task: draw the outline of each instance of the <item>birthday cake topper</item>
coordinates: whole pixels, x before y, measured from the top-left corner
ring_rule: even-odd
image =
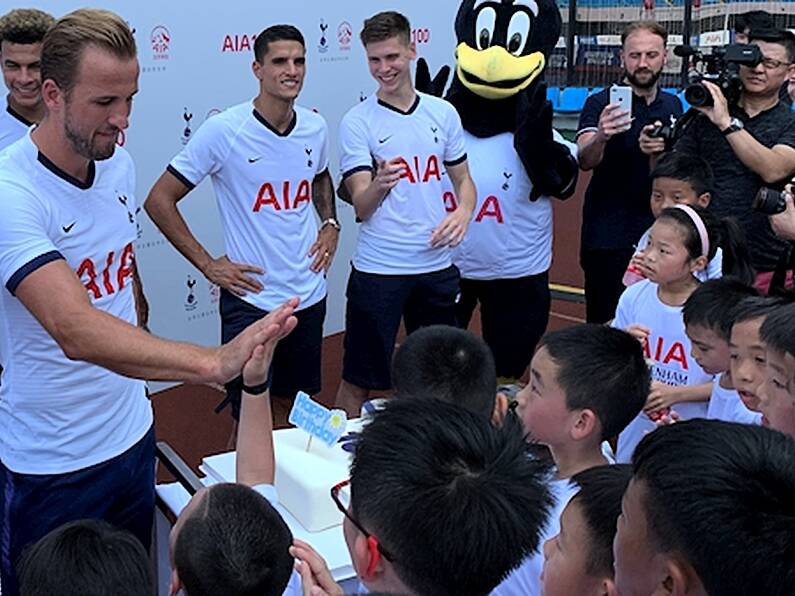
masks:
[[[308,433],[310,438],[315,437],[329,447],[333,446],[345,432],[347,424],[347,416],[345,410],[335,409],[331,410],[310,398],[306,393],[299,391],[296,395],[288,420],[292,424]],[[309,442],[306,449],[309,450],[310,444]]]

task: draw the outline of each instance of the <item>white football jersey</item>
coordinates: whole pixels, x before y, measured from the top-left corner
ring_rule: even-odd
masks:
[[[416,102],[408,111],[404,112],[380,100],[374,94],[348,111],[340,125],[340,159],[343,180],[357,171],[372,171],[373,161],[387,161],[397,157],[403,160],[404,171],[400,181],[392,188],[372,215],[361,224],[353,261],[354,268],[364,272],[382,274],[420,274],[445,269],[451,265],[451,250],[446,247],[433,248],[430,243],[432,230],[445,218],[442,179],[446,174],[445,167],[462,163],[467,159],[460,117],[451,104],[439,98],[417,92]]]
[[[0,151],[24,136],[33,123],[28,121],[7,104],[7,95],[0,100]]]
[[[623,330],[631,324],[641,324],[651,329],[651,333],[643,345],[646,359],[652,362],[652,380],[675,386],[691,386],[712,382],[712,377],[705,372],[691,356],[691,343],[685,332],[681,307],[665,305],[658,297],[656,284],[648,280],[643,280],[627,288],[621,295],[612,326]],[[636,446],[647,433],[656,429],[656,424],[642,411],[619,435],[616,453],[617,463],[628,463]],[[701,402],[685,402],[674,404],[673,408],[683,420],[706,417],[708,404],[706,400]]]
[[[761,425],[762,414],[748,409],[742,401],[738,393],[735,389],[729,389],[721,387],[719,381],[722,375],[716,375],[714,381],[706,418],[746,424]]]
[[[254,108],[250,101],[226,110],[206,120],[181,152],[172,161],[167,169],[191,189],[210,175],[223,225],[226,254],[231,261],[259,266],[266,271],[261,275],[250,274],[262,283],[264,289],[258,293],[248,292],[242,299],[263,310],[272,310],[294,295],[301,298],[301,309],[311,306],[326,296],[326,283],[324,273],[309,270],[313,260],[308,253],[318,234],[317,220],[313,217],[312,180],[328,168],[328,130],[323,116],[295,105],[295,120],[284,133],[277,132]]]
[[[529,199],[533,186],[514,147],[514,134],[504,133],[487,138],[478,138],[465,131],[464,136],[472,174],[478,195],[474,216],[463,242],[454,249],[453,261],[460,270],[462,278],[481,280],[518,278],[543,273],[549,269],[552,259],[553,225],[553,211],[550,197],[542,196],[532,203]],[[451,185],[446,179],[444,199],[447,210],[451,210],[458,204]],[[554,140],[568,146],[575,158],[577,154],[576,145],[568,142],[557,132],[553,130]]]
[[[83,284],[94,307],[134,325],[136,321],[132,283],[135,256],[133,244],[137,237],[133,163],[128,153],[119,147],[110,159],[92,163],[87,184],[73,178],[42,156],[28,134],[0,154],[0,276],[3,286],[0,295],[4,316],[0,321],[0,340],[5,356],[3,380],[0,390],[0,458],[6,466],[17,473],[44,474],[66,473],[106,461],[124,452],[144,436],[152,424],[152,410],[141,381],[128,378],[87,362],[69,360],[52,337],[14,295],[19,284],[42,265],[63,258]]]

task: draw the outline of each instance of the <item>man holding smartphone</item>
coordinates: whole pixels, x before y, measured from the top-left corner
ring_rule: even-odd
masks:
[[[651,224],[653,217],[649,207],[650,186],[648,157],[641,152],[638,143],[640,132],[645,125],[656,121],[669,122],[671,116],[678,117],[683,113],[678,97],[658,89],[658,81],[667,60],[667,32],[658,22],[642,21],[629,24],[622,34],[621,60],[624,73],[618,84],[589,97],[581,113],[577,136],[580,168],[594,171],[585,196],[582,221],[580,260],[585,276],[586,318],[588,322],[604,323],[612,319],[618,299],[623,289],[622,278],[634,250],[633,244]]]

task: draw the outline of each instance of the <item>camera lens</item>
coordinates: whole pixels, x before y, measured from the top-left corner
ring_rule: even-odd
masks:
[[[684,97],[688,104],[697,107],[708,107],[713,105],[713,99],[708,89],[700,82],[687,86],[684,91]]]
[[[774,215],[785,211],[786,207],[786,203],[784,197],[784,193],[763,186],[758,192],[753,201],[752,206],[754,210],[767,215]]]

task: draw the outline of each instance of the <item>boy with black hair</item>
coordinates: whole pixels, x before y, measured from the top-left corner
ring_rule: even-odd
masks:
[[[674,151],[662,155],[657,161],[650,175],[652,186],[650,200],[650,207],[655,220],[667,208],[680,204],[707,208],[711,201],[714,181],[712,170],[707,162],[699,156]],[[624,278],[625,285],[629,286],[645,277],[643,253],[649,242],[650,227],[644,233],[638,242],[635,253],[630,262]],[[695,274],[702,281],[722,277],[722,249],[718,247],[715,255],[708,263],[706,268]]]
[[[294,313],[298,305],[298,299],[293,299],[269,313],[267,331],[269,339],[254,350],[242,371],[243,389],[241,401],[241,420],[237,437],[236,484],[218,484],[198,491],[180,514],[171,532],[169,544],[172,567],[170,594],[174,596],[181,591],[187,596],[245,596],[250,594],[279,596],[290,586],[289,594],[300,593],[297,576],[293,575],[294,558],[289,551],[293,541],[291,533],[278,510],[278,496],[274,487],[275,464],[272,437],[272,419],[267,377],[277,342],[292,331],[298,323]]]
[[[631,477],[631,467],[626,464],[598,466],[585,470],[573,476],[570,482],[580,488],[560,515],[560,532],[544,544],[544,565],[541,581],[541,596],[615,596],[612,544],[615,536],[617,518],[620,514],[622,498]]]
[[[100,520],[86,519],[70,522],[51,531],[27,550],[20,565],[19,581],[20,585],[19,596],[79,596],[112,594],[116,596],[152,596],[156,593],[154,580],[148,556],[140,542],[130,533]]]
[[[732,325],[729,343],[730,361],[730,371],[732,382],[746,408],[754,412],[759,412],[759,390],[767,375],[766,362],[766,347],[760,336],[760,329],[767,316],[789,303],[789,300],[781,297],[761,296],[754,296],[743,299],[731,312]]]
[[[660,428],[642,439],[633,456],[633,477],[624,496],[614,544],[616,586],[621,596],[648,596],[652,594],[671,594],[693,596],[759,595],[782,596],[795,594],[795,513],[792,506],[795,495],[795,440],[782,434],[761,427],[711,420],[696,419]]]
[[[742,402],[733,384],[729,371],[731,362],[730,357],[729,343],[733,320],[733,312],[745,298],[755,296],[757,291],[735,279],[728,277],[708,281],[700,285],[686,301],[682,310],[685,332],[691,342],[691,355],[706,373],[714,375],[712,390],[707,411],[707,418],[746,423],[759,423],[760,415],[749,410]]]
[[[361,432],[351,471],[349,507],[340,504],[346,515],[343,528],[355,569],[368,590],[430,596],[486,595],[525,557],[538,548],[541,530],[552,502],[544,480],[550,471],[548,465],[528,457],[521,426],[512,421],[498,428],[473,413],[449,403],[430,400],[391,400]]]
[[[765,320],[760,329],[760,337],[766,347],[766,378],[758,393],[760,398],[759,408],[762,414],[762,424],[783,432],[795,438],[795,304],[788,304],[772,312]]]
[[[623,330],[595,324],[583,324],[548,333],[542,339],[530,365],[530,382],[518,394],[516,412],[531,440],[547,445],[556,466],[556,472],[551,482],[556,504],[544,530],[544,538],[558,534],[560,513],[574,494],[568,479],[586,469],[612,462],[612,455],[606,456],[603,442],[618,435],[642,411],[651,387],[650,373],[639,342]],[[494,592],[499,596],[539,593],[543,558],[540,554],[530,558]]]
[[[433,325],[418,330],[408,336],[396,351],[392,366],[392,376],[396,394],[401,397],[424,398],[434,398],[459,405],[489,420],[494,413],[497,381],[494,358],[487,344],[482,339],[467,331],[455,327],[443,325]]]

